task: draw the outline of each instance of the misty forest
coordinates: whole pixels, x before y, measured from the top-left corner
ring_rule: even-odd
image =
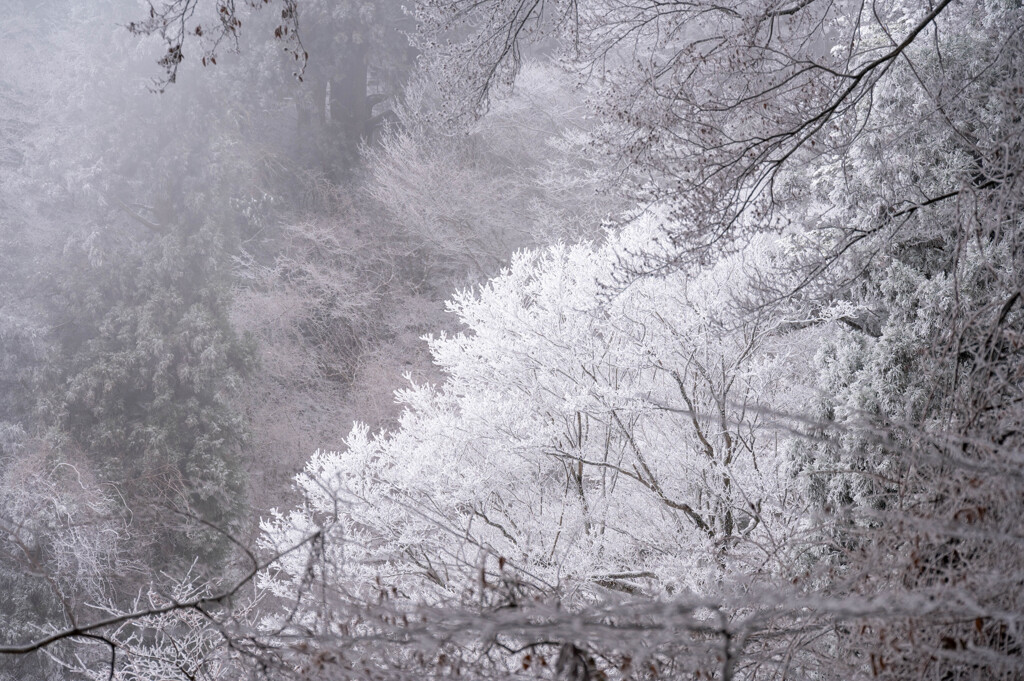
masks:
[[[4,0],[0,16],[0,681],[539,680],[1024,680],[1024,2],[1013,0]]]

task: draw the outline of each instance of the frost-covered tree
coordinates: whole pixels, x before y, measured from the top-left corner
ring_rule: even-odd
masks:
[[[1004,95],[984,96],[995,79],[1005,84],[1017,81],[1014,50],[1002,50],[1019,35],[1019,9],[1011,3],[956,2],[923,3],[760,2],[666,4],[655,2],[446,2],[421,2],[421,39],[434,63],[453,115],[477,112],[489,102],[496,85],[513,80],[529,44],[561,45],[565,64],[603,90],[595,106],[610,122],[607,148],[613,161],[641,172],[644,180],[634,186],[639,196],[668,202],[676,215],[671,234],[685,261],[713,246],[725,246],[739,232],[777,227],[793,217],[778,210],[801,194],[822,167],[832,168],[822,178],[839,184],[833,215],[844,206],[859,206],[857,227],[845,220],[848,237],[876,227],[879,217],[950,199],[966,189],[992,188],[993,176],[1010,177],[1002,168],[1009,159],[998,143],[1015,126],[995,123],[1012,109]],[[863,193],[843,184],[855,178],[853,160],[872,150],[885,155],[874,178],[884,178],[885,194]],[[937,163],[930,151],[957,152],[960,161]],[[978,121],[985,120],[995,138],[975,134]],[[911,157],[920,163],[897,171]]]
[[[120,509],[116,492],[104,487],[90,474],[87,460],[78,459],[55,464],[45,441],[24,436],[12,438],[7,430],[0,453],[0,577],[6,586],[0,598],[0,610],[5,622],[0,645],[10,645],[43,635],[52,629],[69,627],[91,614],[90,606],[117,596],[117,582],[140,570],[143,565],[132,560],[126,546],[133,538],[128,516]],[[0,659],[0,679],[53,677],[59,667],[51,658],[20,658]],[[60,646],[60,653],[68,652],[68,646]]]
[[[404,92],[404,105],[397,110],[397,124],[382,137],[379,145],[367,147],[367,190],[402,231],[393,237],[396,241],[404,232],[412,257],[423,268],[425,284],[437,286],[450,282],[478,281],[495,273],[517,248],[596,237],[602,221],[619,217],[627,203],[614,189],[614,181],[591,147],[597,133],[582,92],[553,65],[537,61],[526,67],[515,89],[469,127],[453,130],[438,119],[439,105],[435,83],[430,73],[422,74]]]
[[[234,650],[269,651],[282,674],[401,679],[433,676],[611,678],[1015,679],[1022,674],[1021,420],[1022,412],[1021,97],[1024,15],[1018,3],[979,0],[911,2],[533,3],[486,1],[420,3],[422,67],[441,83],[441,111],[456,117],[501,107],[494,85],[512,80],[526,45],[565,49],[562,64],[585,78],[606,155],[643,204],[632,223],[597,242],[521,252],[499,276],[451,301],[465,330],[427,341],[445,380],[402,391],[403,415],[390,431],[355,427],[341,452],[316,454],[297,484],[305,503],[264,521],[264,547],[271,563],[258,579],[268,606],[261,628],[231,631]],[[381,178],[401,189],[404,176],[420,177],[419,191],[391,197],[409,216],[443,214],[426,203],[430,167],[474,185],[447,148],[385,147]],[[392,174],[407,153],[414,172]]]
[[[689,281],[685,276],[643,280],[618,293],[612,287],[616,267],[657,233],[657,220],[645,215],[634,227],[600,247],[585,245],[519,255],[507,271],[479,290],[458,295],[451,304],[468,331],[430,340],[431,351],[448,376],[441,387],[416,386],[400,394],[406,410],[396,431],[374,435],[358,426],[348,438],[346,452],[317,454],[298,481],[309,506],[266,523],[267,545],[279,549],[316,530],[323,545],[290,554],[264,584],[281,597],[304,597],[312,570],[345,605],[393,589],[407,604],[443,607],[478,592],[476,573],[519,585],[504,596],[517,602],[516,589],[578,609],[617,593],[654,598],[694,592],[717,594],[723,580],[757,565],[768,574],[788,571],[785,540],[794,530],[786,464],[778,445],[780,427],[770,415],[775,400],[791,399],[781,379],[810,358],[807,351],[788,345],[805,330],[786,331],[751,294],[751,285],[785,254],[783,244],[761,239],[742,254]],[[323,626],[334,636],[349,626],[348,620],[327,615],[315,599],[300,609],[297,624]],[[323,553],[311,567],[308,562],[316,549]]]

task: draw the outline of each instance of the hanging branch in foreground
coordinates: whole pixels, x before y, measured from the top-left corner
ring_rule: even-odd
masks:
[[[164,73],[155,80],[155,89],[161,92],[169,85],[176,82],[179,66],[185,59],[186,43],[194,42],[201,53],[200,62],[203,66],[216,65],[219,52],[225,45],[233,52],[239,49],[239,33],[242,26],[240,6],[255,12],[270,4],[282,6],[280,22],[274,31],[274,37],[284,43],[285,50],[299,65],[294,75],[301,81],[309,55],[303,48],[299,34],[299,0],[200,0],[163,0],[158,6],[150,2],[148,17],[128,23],[127,30],[136,35],[158,35],[165,44],[166,52],[158,62]]]
[[[319,533],[313,533],[300,542],[259,563],[250,552],[246,551],[254,566],[227,589],[212,595],[200,596],[184,601],[171,600],[167,605],[140,609],[84,624],[77,624],[23,644],[0,646],[0,654],[9,655],[23,655],[38,651],[65,640],[82,638],[100,641],[115,648],[117,643],[100,632],[120,625],[137,621],[147,618],[182,611],[194,611],[213,621],[210,608],[227,604],[244,587],[251,582],[261,573],[286,556],[319,539]]]

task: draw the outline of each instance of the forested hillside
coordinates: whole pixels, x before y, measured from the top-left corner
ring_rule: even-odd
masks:
[[[121,0],[12,2],[0,25],[0,615],[0,679],[426,679],[1021,679],[1024,668],[1024,7],[1016,0],[729,0],[724,3],[596,0],[521,1],[168,0],[144,6]]]

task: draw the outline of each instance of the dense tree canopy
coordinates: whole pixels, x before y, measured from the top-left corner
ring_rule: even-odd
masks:
[[[1011,635],[1019,602],[1020,547],[1014,531],[1019,373],[1019,333],[1020,101],[1006,99],[1020,79],[1020,9],[1010,4],[949,3],[863,7],[835,3],[751,6],[594,6],[429,2],[421,9],[426,35],[463,35],[431,52],[428,67],[445,79],[444,111],[461,116],[463,102],[484,104],[503,76],[514,77],[526,39],[567,35],[569,67],[584,68],[608,122],[600,138],[611,159],[638,172],[637,195],[657,206],[603,244],[520,256],[501,277],[451,303],[467,328],[465,335],[434,339],[431,352],[449,376],[440,388],[415,387],[401,396],[408,409],[396,431],[375,436],[357,428],[343,453],[315,456],[300,483],[310,506],[266,526],[278,549],[316,528],[327,547],[290,555],[270,585],[282,596],[302,599],[312,577],[344,588],[333,602],[337,614],[390,589],[399,613],[481,598],[492,632],[452,652],[449,638],[400,627],[420,648],[467,666],[482,650],[531,651],[568,643],[593,656],[578,677],[619,674],[623,659],[650,659],[663,674],[744,675],[942,677],[955,674],[1010,678],[1020,646]],[[685,592],[726,605],[725,661],[655,644],[608,643],[596,622],[555,635],[515,628],[548,616],[541,607],[510,624],[499,608],[552,601],[584,617],[616,592],[658,599]],[[309,621],[335,622],[340,664],[359,664],[339,651],[349,620],[310,601]],[[815,614],[794,629],[774,607],[781,595]],[[515,663],[496,651],[486,674],[511,673]],[[313,555],[332,570],[309,573]],[[767,633],[777,629],[787,664]],[[488,579],[497,600],[483,599]]]
[[[35,121],[27,111],[48,110],[20,77],[0,89],[0,150],[9,282],[25,293],[0,307],[0,437],[5,576],[28,559],[41,577],[0,607],[21,617],[0,653],[50,652],[43,671],[94,678],[409,678],[1014,679],[1024,673],[1021,493],[1023,305],[1024,9],[1013,0],[683,2],[421,0],[409,15],[392,3],[167,1],[135,21],[133,32],[162,38],[161,82],[189,118],[162,117],[146,103],[97,123]],[[219,555],[124,598],[109,581],[110,571],[146,570],[121,544],[144,534],[121,519],[134,505],[108,489],[108,464],[137,480],[173,467],[209,546],[172,545],[185,562],[212,546]],[[246,498],[241,470],[283,471],[274,448],[305,446],[324,439],[289,491]],[[343,437],[358,402],[389,388],[407,370],[397,415],[376,405]],[[124,146],[107,144],[128,116],[156,115],[156,132]],[[192,48],[219,70],[199,87],[184,80]],[[67,154],[55,154],[64,126],[83,135]],[[253,50],[250,63],[224,56],[234,41]],[[46,304],[31,301],[32,281],[48,283]],[[267,42],[240,28],[265,21]],[[30,223],[49,226],[30,241],[21,235]],[[262,88],[258,108],[244,101],[250,87]],[[209,511],[213,501],[252,512]],[[50,242],[62,248],[28,266]],[[79,97],[113,101],[79,85]]]

